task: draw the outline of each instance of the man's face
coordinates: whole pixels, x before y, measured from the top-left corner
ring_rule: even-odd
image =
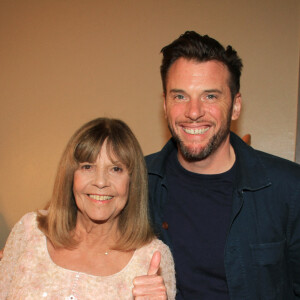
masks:
[[[229,139],[230,121],[238,118],[241,106],[241,97],[238,93],[232,101],[229,85],[229,72],[226,66],[222,63],[215,60],[204,62],[199,62],[180,58],[173,63],[169,70],[167,75],[166,90],[164,105],[165,115],[167,119],[169,128],[179,147],[179,154],[185,159],[189,161],[197,161],[205,159],[211,154],[215,152],[225,143],[229,144]]]

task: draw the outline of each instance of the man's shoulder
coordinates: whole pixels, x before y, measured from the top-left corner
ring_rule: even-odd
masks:
[[[159,156],[161,151],[157,151],[157,152],[146,155],[145,158],[146,162],[149,162],[150,163]]]
[[[174,141],[171,138],[164,146],[160,151],[150,154],[145,156],[145,159],[148,170],[149,171],[154,169],[157,170],[157,168],[161,169],[162,165],[164,165],[171,152],[175,150],[176,149],[176,145]]]
[[[238,137],[233,133],[231,133],[231,143],[238,157],[239,165],[241,168],[245,168],[248,170],[259,172],[260,171],[266,170],[269,175],[273,175],[277,176],[280,172],[281,176],[285,174],[300,176],[300,165],[296,163],[281,157],[253,148],[247,145]],[[257,174],[258,177],[261,174]]]
[[[236,153],[237,167],[237,180],[239,188],[257,189],[271,185],[274,186],[281,186],[282,184],[289,187],[300,186],[300,165],[296,163],[280,157],[253,148],[245,144],[240,138],[233,134],[231,134],[231,143]]]
[[[159,152],[152,153],[148,155],[145,156],[145,158],[146,164],[148,168],[155,163],[158,159],[162,157],[162,155],[161,151],[157,151]]]
[[[275,173],[280,172],[282,176],[283,175],[285,174],[286,175],[291,174],[289,175],[294,175],[300,178],[300,165],[294,162],[278,156],[258,150],[255,150],[255,152],[258,156],[260,160],[266,168]]]

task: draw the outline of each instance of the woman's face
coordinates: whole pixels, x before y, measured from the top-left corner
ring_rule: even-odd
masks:
[[[118,218],[119,214],[125,206],[127,202],[129,190],[130,177],[127,168],[112,155],[111,156],[114,162],[111,161],[107,152],[106,141],[105,141],[95,162],[93,163],[81,163],[74,174],[73,192],[78,210],[78,221],[82,216],[85,221],[92,222],[99,222],[104,223],[109,222],[115,222]]]

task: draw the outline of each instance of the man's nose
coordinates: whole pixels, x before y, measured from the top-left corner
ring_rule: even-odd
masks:
[[[205,112],[204,104],[201,100],[197,99],[191,99],[186,105],[185,116],[190,119],[194,121],[204,116]]]

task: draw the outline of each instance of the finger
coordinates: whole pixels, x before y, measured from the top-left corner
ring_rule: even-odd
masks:
[[[132,290],[132,293],[134,297],[143,296],[149,296],[149,298],[150,300],[150,296],[165,296],[167,295],[167,291],[164,283],[162,279],[163,278],[161,278],[160,282],[153,284],[148,284],[148,283],[144,285],[135,285]]]
[[[167,300],[167,296],[165,295],[147,295],[145,296],[139,296],[133,298],[136,300]]]
[[[161,257],[161,253],[159,251],[155,251],[152,257],[148,271],[147,275],[156,275],[158,272],[160,265]]]
[[[139,276],[134,278],[133,282],[134,286],[145,286],[156,285],[162,283],[163,283],[163,278],[161,276],[153,275],[142,275],[144,276]]]

